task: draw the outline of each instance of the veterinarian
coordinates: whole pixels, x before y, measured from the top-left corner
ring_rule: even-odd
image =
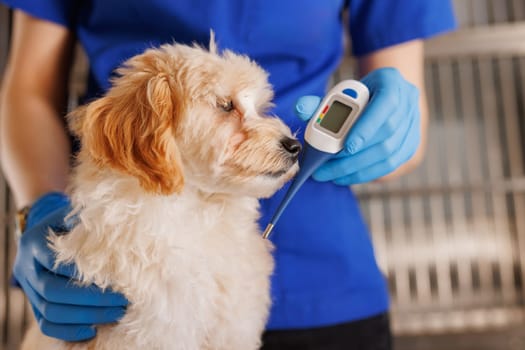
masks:
[[[14,268],[14,276],[28,297],[41,329],[46,335],[78,342],[96,336],[96,325],[116,321],[125,314],[127,301],[123,296],[109,291],[103,292],[96,287],[82,288],[68,282],[74,271],[74,266],[62,266],[55,270],[52,255],[45,244],[48,227],[67,229],[72,224],[63,220],[70,206],[65,191],[74,143],[66,131],[64,117],[66,110],[68,79],[76,38],[83,46],[91,63],[86,100],[103,94],[114,69],[127,58],[149,47],[173,41],[208,45],[210,27],[215,31],[219,46],[249,55],[267,70],[276,92],[274,113],[284,119],[293,130],[304,130],[306,124],[295,115],[308,119],[314,111],[322,96],[343,55],[343,31],[349,29],[352,53],[357,59],[359,71],[372,96],[369,106],[349,137],[340,156],[319,168],[299,192],[281,219],[272,237],[276,246],[276,268],[272,285],[273,306],[264,340],[264,349],[391,349],[391,339],[388,315],[389,304],[385,279],[377,266],[368,230],[359,210],[358,202],[347,186],[358,183],[393,179],[413,169],[423,159],[427,120],[423,75],[423,39],[453,29],[454,23],[450,2],[445,0],[254,0],[128,1],[110,0],[70,1],[1,0],[14,9],[14,28],[9,59],[2,88],[1,113],[1,163],[18,207],[19,228],[22,232]],[[283,191],[262,203],[263,215],[261,226],[266,224],[282,196]],[[349,28],[344,28],[344,16],[349,17]]]

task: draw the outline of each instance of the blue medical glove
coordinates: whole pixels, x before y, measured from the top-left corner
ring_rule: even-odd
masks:
[[[69,199],[62,193],[49,193],[37,200],[28,213],[26,229],[20,238],[13,271],[14,277],[23,289],[29,300],[41,330],[46,335],[68,341],[78,341],[90,339],[96,335],[95,325],[99,324],[115,322],[123,316],[128,302],[122,295],[109,291],[103,291],[95,285],[81,287],[71,279],[76,275],[74,265],[62,265],[54,269],[55,256],[48,246],[47,236],[50,228],[56,232],[68,231],[71,227],[71,222],[64,222],[64,218],[71,210]]]
[[[317,169],[312,176],[317,181],[332,181],[336,184],[345,186],[372,181],[392,172],[412,157],[418,148],[420,141],[420,126],[419,93],[418,89],[403,78],[397,69],[391,68],[382,68],[374,71],[365,76],[362,81],[370,91],[370,100],[367,106],[351,130],[345,142],[344,149]],[[296,113],[305,121],[310,118],[320,103],[320,98],[315,96],[304,96],[299,99],[296,105]]]

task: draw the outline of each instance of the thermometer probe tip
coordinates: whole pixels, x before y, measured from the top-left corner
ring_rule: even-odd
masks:
[[[274,225],[275,224],[269,223],[265,229],[262,235],[262,236],[263,239],[267,239],[271,233],[273,229]]]

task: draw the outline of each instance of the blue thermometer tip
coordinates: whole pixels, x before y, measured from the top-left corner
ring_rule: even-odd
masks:
[[[301,158],[299,162],[300,169],[282,200],[280,204],[266,228],[262,236],[265,239],[269,237],[276,223],[295,194],[310,175],[323,163],[333,156],[333,154],[317,150],[305,142],[305,144]]]

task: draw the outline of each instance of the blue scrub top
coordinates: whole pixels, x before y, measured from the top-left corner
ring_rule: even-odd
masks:
[[[452,29],[454,22],[450,1],[446,0],[195,0],[188,1],[152,0],[146,2],[135,0],[95,0],[87,1],[59,0],[0,0],[34,16],[66,26],[76,33],[90,60],[89,97],[100,95],[110,86],[108,80],[118,65],[146,48],[172,42],[208,44],[210,27],[215,31],[219,46],[248,55],[267,70],[276,93],[274,113],[282,118],[302,138],[304,123],[294,116],[294,105],[298,97],[309,94],[323,95],[329,78],[340,62],[343,52],[343,13],[347,4],[353,54],[360,56],[388,46],[419,38],[424,38]],[[272,237],[276,246],[276,270],[273,277],[272,290],[273,304],[268,329],[300,328],[331,325],[372,316],[388,309],[387,287],[383,276],[377,267],[369,233],[353,194],[348,188],[309,180],[300,190],[277,224]],[[270,199],[262,201],[261,227],[266,225],[284,193],[284,189]]]

